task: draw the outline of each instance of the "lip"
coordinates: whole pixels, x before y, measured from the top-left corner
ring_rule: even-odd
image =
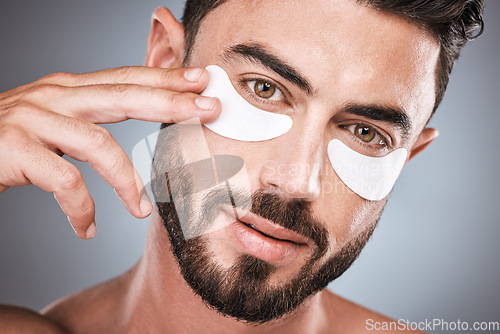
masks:
[[[259,216],[249,212],[244,212],[240,215],[237,210],[237,216],[239,219],[234,218],[234,207],[226,207],[222,210],[233,218],[234,222],[227,227],[228,235],[231,240],[241,252],[251,255],[269,263],[283,266],[292,262],[297,258],[303,249],[310,246],[311,240],[295,232],[275,224]],[[248,226],[252,225],[255,229]]]

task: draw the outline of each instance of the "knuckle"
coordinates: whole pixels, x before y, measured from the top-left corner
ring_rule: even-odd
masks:
[[[22,93],[21,92],[22,97],[30,98],[31,97],[37,98],[38,97],[48,96],[55,95],[61,91],[62,87],[57,85],[46,83],[40,83],[42,84],[35,85],[29,88]]]
[[[82,203],[74,207],[68,208],[64,208],[65,212],[68,216],[69,220],[71,224],[75,228],[80,228],[85,229],[88,225],[93,219],[95,215],[94,206],[86,203]]]
[[[18,135],[15,139],[15,142],[13,142],[11,147],[16,151],[20,151],[28,153],[32,152],[34,148],[34,142],[25,137]]]
[[[110,133],[105,129],[101,127],[97,126],[93,127],[89,134],[89,141],[90,147],[94,150],[101,150],[108,145],[112,137]]]
[[[117,77],[120,81],[122,81],[126,82],[133,77],[134,69],[134,67],[130,66],[124,66],[116,69]]]
[[[10,121],[12,116],[16,117],[20,115],[27,115],[32,112],[36,111],[38,108],[30,102],[18,98],[13,100],[9,103],[4,105],[5,106],[0,107],[0,123],[6,123],[9,119]]]
[[[24,146],[23,141],[26,141],[25,140],[20,130],[13,126],[7,125],[3,125],[1,126],[0,127],[0,141],[3,145],[2,146],[6,148],[20,145],[21,147]]]
[[[45,76],[38,80],[38,82],[43,83],[60,82],[64,82],[74,78],[75,74],[70,73],[66,72],[57,72]]]
[[[122,157],[118,154],[116,154],[112,159],[110,165],[110,170],[115,171],[122,171],[125,166],[125,163]]]
[[[159,82],[157,83],[158,87],[163,87],[167,85],[172,79],[173,74],[171,69],[162,69],[158,77]]]
[[[17,108],[16,109],[17,103],[12,103],[1,107],[0,110],[0,124],[5,124],[7,119],[14,113],[16,112]]]
[[[109,91],[112,96],[117,100],[121,100],[125,98],[130,94],[131,90],[130,86],[125,84],[115,84],[109,86]]]
[[[79,212],[76,213],[76,216],[81,219],[89,219],[93,217],[94,215],[94,205],[92,200],[88,200],[90,201],[84,201],[79,208]]]
[[[149,87],[145,87],[143,92],[147,98],[153,100],[158,98],[158,96],[162,96],[163,90],[157,88]]]
[[[79,188],[82,184],[83,183],[83,179],[81,174],[79,170],[73,165],[70,165],[61,170],[60,177],[60,187],[63,189],[75,189]]]
[[[183,94],[176,92],[172,92],[166,95],[166,103],[172,107],[177,106],[175,105],[180,105],[182,100]],[[175,113],[176,108],[171,109],[172,114],[174,111]]]
[[[2,123],[7,123],[10,121],[14,121],[20,117],[23,124],[28,119],[33,119],[35,113],[36,113],[37,109],[34,105],[28,102],[24,101],[19,101],[4,108],[0,114],[2,117]]]

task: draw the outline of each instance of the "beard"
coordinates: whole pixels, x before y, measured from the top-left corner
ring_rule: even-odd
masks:
[[[252,195],[252,212],[279,225],[288,228],[312,239],[317,247],[294,278],[280,285],[273,285],[268,282],[269,277],[277,268],[271,264],[249,255],[241,255],[229,269],[222,268],[214,259],[214,255],[208,250],[208,236],[205,235],[186,240],[173,203],[157,203],[160,216],[168,233],[172,251],[178,263],[182,275],[195,294],[199,295],[206,305],[216,310],[223,315],[252,324],[260,324],[281,318],[295,310],[309,297],[320,291],[347,270],[360,253],[373,231],[375,224],[365,231],[335,254],[330,256],[318,269],[314,270],[328,249],[328,232],[311,214],[305,203],[298,201],[283,201],[277,194],[258,191]]]
[[[315,246],[311,254],[293,278],[277,283],[270,282],[270,276],[278,267],[255,257],[245,254],[239,256],[229,268],[223,268],[215,259],[215,255],[209,249],[210,238],[202,233],[193,238],[186,238],[186,222],[192,217],[189,225],[196,229],[209,229],[220,209],[221,204],[232,205],[236,202],[242,203],[245,199],[234,200],[240,195],[237,189],[230,190],[231,202],[227,204],[221,188],[215,188],[207,192],[199,206],[195,209],[190,190],[193,186],[193,175],[183,169],[184,164],[178,151],[180,146],[176,141],[171,139],[159,151],[158,146],[155,154],[156,165],[170,165],[179,171],[164,178],[153,179],[152,187],[155,198],[165,198],[165,192],[176,192],[182,194],[184,200],[180,203],[157,201],[158,211],[169,237],[171,249],[178,264],[183,277],[196,295],[200,296],[204,303],[221,314],[251,324],[260,324],[279,319],[297,309],[307,299],[323,289],[332,281],[346,271],[358,256],[373,232],[377,220],[337,252],[325,259],[325,255],[330,247],[328,240],[329,234],[323,222],[315,218],[307,202],[299,199],[285,200],[277,193],[258,190],[251,195],[251,212],[278,225],[291,230],[312,240]],[[159,162],[156,158],[160,155],[167,160]]]

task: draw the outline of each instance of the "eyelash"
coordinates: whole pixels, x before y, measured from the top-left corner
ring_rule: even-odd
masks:
[[[374,148],[373,144],[371,144],[364,142],[360,139],[356,137],[355,133],[349,129],[347,128],[360,126],[364,127],[368,127],[374,131],[376,135],[380,139],[379,144],[380,142],[384,143],[379,145],[383,145],[383,149],[389,149],[391,148],[391,144],[390,140],[374,127],[370,125],[363,123],[353,123],[355,124],[343,125],[339,126],[344,129],[349,131],[357,142],[362,145],[369,148],[373,149]]]

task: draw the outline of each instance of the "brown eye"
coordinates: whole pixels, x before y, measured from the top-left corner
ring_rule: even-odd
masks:
[[[377,134],[375,130],[370,127],[361,125],[357,125],[354,131],[355,135],[364,142],[368,143],[372,141],[376,136]]]
[[[265,81],[259,80],[258,79],[255,83],[254,90],[256,94],[260,97],[265,99],[269,99],[274,96],[274,95],[276,91],[276,87],[275,85]]]

